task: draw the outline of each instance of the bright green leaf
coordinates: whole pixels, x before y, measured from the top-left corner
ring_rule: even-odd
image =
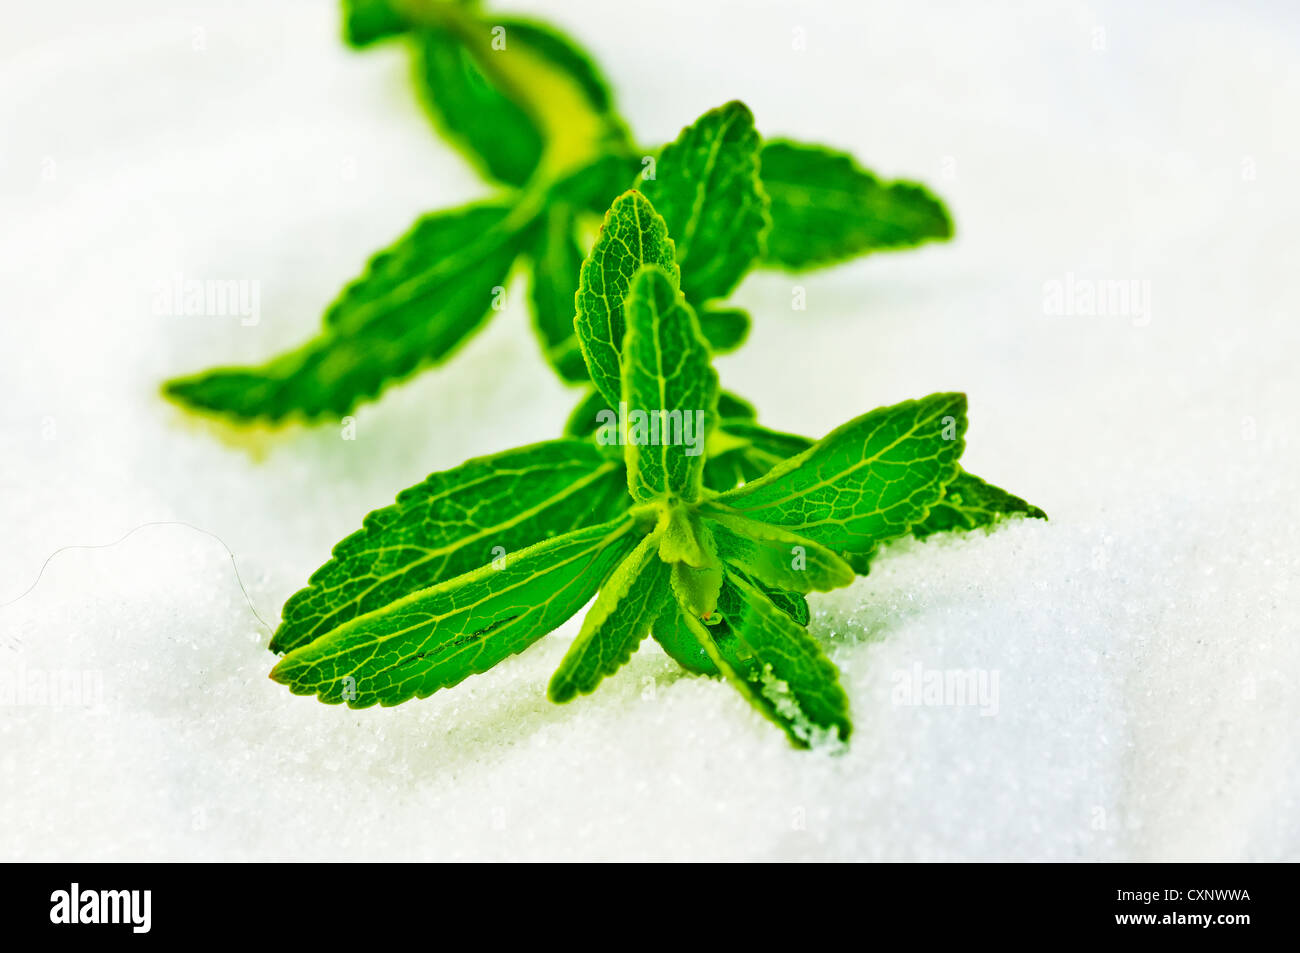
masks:
[[[774,588],[802,593],[813,591],[827,592],[851,584],[856,577],[853,568],[830,549],[774,525],[759,522],[719,511],[703,520],[711,531],[721,559],[727,565],[737,567],[753,578]]]
[[[452,469],[432,474],[423,482],[400,493],[395,504],[368,514],[361,529],[335,546],[332,559],[314,573],[308,586],[289,599],[270,647],[275,652],[288,652],[324,635],[352,619],[485,564],[503,554],[523,549],[539,540],[613,519],[627,507],[626,485],[621,461],[608,459],[587,441],[555,440],[472,460]]]
[[[575,325],[580,345],[591,379],[611,409],[618,406],[622,390],[621,357],[625,333],[624,300],[633,277],[644,264],[659,264],[675,284],[680,278],[666,224],[646,197],[635,191],[629,191],[617,198],[607,212],[599,235],[581,268],[578,290]]]
[[[625,516],[612,522],[577,530],[508,555],[500,569],[491,564],[402,598],[368,614],[357,617],[312,642],[289,653],[275,666],[271,677],[299,695],[316,695],[327,704],[345,702],[352,708],[395,705],[456,684],[521,651],[579,611],[637,542],[631,518]]]
[[[652,626],[652,635],[667,655],[692,674],[716,676],[720,673],[698,638],[694,634],[675,599],[655,620]]]
[[[722,566],[711,531],[701,520],[693,508],[677,504],[662,507],[656,533],[659,538],[659,553],[661,560],[671,565],[670,582],[679,602],[690,609],[697,617],[704,618],[713,614],[722,580]]]
[[[879,542],[904,535],[927,514],[957,474],[966,423],[964,394],[939,394],[879,409],[841,426],[808,449],[778,465],[762,477],[701,507],[705,516],[713,506],[728,509],[755,520],[780,526],[840,553],[868,557]]]
[[[694,313],[669,276],[659,266],[644,266],[632,279],[625,303],[626,330],[622,358],[622,405],[627,411],[629,425],[625,448],[629,491],[637,503],[671,499],[691,502],[699,496],[704,461],[703,448],[716,416],[718,387],[716,374],[711,367],[709,349],[702,336]]]
[[[695,567],[682,562],[674,562],[670,568],[670,583],[672,591],[682,608],[696,618],[703,619],[709,618],[715,613],[723,580],[723,569],[720,563],[702,567]]]
[[[713,436],[706,457],[704,483],[708,488],[721,492],[745,485],[763,475],[780,462],[807,449],[814,442],[804,437],[773,431],[757,424],[751,419],[728,417],[719,409],[723,418]]]
[[[598,414],[609,407],[599,391],[590,388],[571,412],[565,424],[563,436],[585,436],[594,432],[600,425]],[[752,422],[756,414],[754,407],[747,401],[730,392],[719,391],[717,413],[720,427],[733,426],[740,422]],[[710,436],[705,455],[707,468],[713,439],[717,434],[716,429]],[[794,453],[810,447],[812,441],[805,438],[796,438],[804,442]]]
[[[679,604],[675,602],[657,616],[651,634],[668,655],[692,673],[713,676],[721,674],[687,623]],[[799,626],[807,626],[810,620],[810,611],[806,599],[800,594],[773,589],[755,580],[750,581]],[[718,616],[716,624],[708,624],[708,631],[713,636],[715,644],[724,657],[732,660],[733,668],[741,663],[737,657],[738,645],[725,618]]]
[[[603,678],[613,674],[628,661],[650,630],[652,620],[672,603],[668,582],[668,567],[658,556],[658,539],[650,533],[609,576],[584,620],[581,630],[551,680],[548,689],[550,700],[559,703],[567,702],[577,694],[593,692]]]
[[[703,526],[694,508],[678,504],[660,507],[656,534],[660,540],[660,556],[666,562],[683,562],[698,569],[716,565],[715,551],[707,528]]]

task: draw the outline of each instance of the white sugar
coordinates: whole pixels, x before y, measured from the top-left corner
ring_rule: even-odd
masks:
[[[114,548],[60,553],[30,595],[0,611],[0,672],[21,674],[34,693],[0,712],[0,855],[10,859],[735,858],[1167,860],[1300,858],[1300,662],[1297,374],[1300,305],[1294,279],[1299,38],[1274,15],[1202,10],[1171,23],[1115,2],[1025,21],[1011,4],[929,16],[921,4],[891,11],[770,4],[725,29],[712,22],[722,4],[677,2],[630,34],[613,4],[564,4],[563,19],[606,65],[633,126],[652,141],[734,95],[749,101],[763,130],[846,147],[883,174],[925,180],[951,203],[958,240],[803,276],[754,275],[734,298],[756,316],[749,345],[719,363],[724,385],[755,401],[768,425],[814,435],[876,405],[950,388],[971,396],[968,469],[1045,507],[1053,520],[888,547],[867,579],[813,602],[814,620],[851,696],[856,735],[847,753],[798,753],[728,686],[683,675],[651,644],[594,695],[553,707],[544,686],[577,629],[577,619],[518,658],[422,703],[356,713],[293,696],[266,678],[273,661],[220,542],[183,526],[145,527]],[[553,381],[528,333],[524,282],[511,282],[507,309],[444,370],[423,375],[356,413],[354,441],[334,425],[258,438],[258,459],[158,399],[160,380],[214,364],[254,361],[304,340],[337,289],[420,213],[490,194],[455,152],[433,135],[409,88],[401,47],[345,52],[331,4],[208,5],[202,17],[147,0],[129,5],[15,9],[0,44],[1,163],[0,282],[4,297],[0,602],[19,594],[58,546],[111,542],[146,521],[188,521],[232,548],[249,595],[267,621],[364,515],[436,468],[557,434],[576,396]],[[153,313],[151,291],[174,276],[259,281],[260,321]],[[1149,309],[1108,316],[1054,311],[1048,297],[1110,281],[1143,281]],[[664,91],[661,51],[670,51],[680,89]],[[793,286],[805,289],[807,311],[790,310]],[[807,52],[790,50],[793,28],[806,30]]]

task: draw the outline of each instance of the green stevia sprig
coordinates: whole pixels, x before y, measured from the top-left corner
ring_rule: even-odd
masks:
[[[345,38],[355,48],[402,36],[416,52],[414,79],[438,130],[467,156],[494,186],[496,193],[466,206],[424,214],[403,236],[377,254],[327,309],[320,332],[305,343],[258,366],[217,368],[167,381],[163,393],[188,409],[243,423],[334,420],[422,369],[442,364],[486,324],[514,272],[527,274],[532,325],[546,359],[565,382],[586,382],[590,374],[575,337],[573,302],[588,234],[614,197],[635,185],[656,205],[675,238],[677,261],[703,333],[717,354],[741,346],[749,329],[749,315],[723,303],[746,273],[757,266],[803,271],[871,253],[950,238],[953,226],[944,205],[921,185],[880,181],[849,156],[818,146],[760,138],[747,107],[735,102],[708,113],[660,150],[637,146],[597,65],[567,35],[544,23],[488,14],[476,4],[438,0],[348,0],[344,4]],[[608,362],[598,359],[591,373],[604,376]],[[595,381],[603,393],[611,387],[608,377]],[[710,199],[706,208],[696,200],[706,190]]]
[[[651,636],[689,672],[724,677],[798,746],[850,736],[848,702],[835,667],[809,632],[806,595],[849,585],[884,541],[952,528],[985,525],[1007,514],[1043,515],[1022,501],[960,471],[967,402],[962,394],[937,394],[860,415],[817,442],[764,430],[745,401],[720,391],[708,342],[682,285],[692,286],[669,224],[646,195],[630,190],[614,200],[590,254],[581,265],[575,335],[595,387],[570,422],[571,436],[480,459],[433,476],[372,515],[287,604],[271,647],[285,654],[271,674],[293,692],[355,707],[397,704],[450,687],[528,647],[594,601],[548,689],[559,703],[592,691]],[[721,185],[704,187],[692,209],[707,209]]]

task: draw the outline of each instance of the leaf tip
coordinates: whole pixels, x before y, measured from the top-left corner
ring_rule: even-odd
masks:
[[[563,668],[553,675],[547,687],[547,699],[554,704],[564,704],[573,700],[577,693],[574,684],[566,678],[562,677]]]
[[[293,680],[289,670],[290,666],[285,665],[289,660],[288,655],[279,659],[268,674],[271,681],[290,687]]]

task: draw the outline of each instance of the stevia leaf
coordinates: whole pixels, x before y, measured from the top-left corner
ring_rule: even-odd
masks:
[[[616,155],[605,155],[557,182],[546,191],[546,208],[531,255],[533,319],[548,360],[565,381],[580,382],[590,380],[575,327],[576,298],[581,267],[584,261],[580,240],[580,214],[595,208],[603,213],[622,190],[621,183],[627,179],[626,160]],[[727,315],[714,322],[714,329],[724,345],[737,334],[737,318]]]
[[[708,456],[702,481],[708,489],[718,492],[724,492],[744,485],[762,475],[767,470],[752,463],[745,449],[739,448]],[[718,433],[725,433],[725,426]]]
[[[830,549],[779,527],[718,512],[704,521],[712,533],[720,557],[726,565],[738,568],[766,585],[783,590],[804,593],[815,591],[827,592],[851,584],[856,577],[853,568]]]
[[[764,235],[769,225],[767,200],[758,180],[760,140],[749,108],[736,100],[704,114],[662,150],[657,162],[655,178],[640,185],[667,223],[676,246],[676,259],[682,270],[681,287],[689,300],[699,305],[730,293],[762,251]]]
[[[912,528],[912,534],[921,540],[937,532],[952,530],[967,530],[989,526],[1006,517],[1019,515],[1028,518],[1047,519],[1043,510],[962,470],[946,488],[944,496],[930,511],[926,519]]]
[[[746,442],[750,458],[757,464],[762,465],[769,469],[788,458],[804,451],[812,445],[813,441],[803,436],[771,430],[752,421],[729,420],[727,424],[728,433],[734,438]]]
[[[710,454],[706,460],[704,482],[708,488],[722,492],[753,481],[784,460],[801,452],[814,443],[809,438],[770,430],[750,421],[735,419],[735,413],[724,413],[720,397],[718,431],[720,452]],[[987,483],[973,474],[959,470],[958,475],[945,487],[943,496],[922,522],[912,527],[912,534],[922,539],[936,532],[983,527],[1012,516],[1047,519],[1043,511],[1022,499]],[[866,574],[866,560],[862,560],[859,574]],[[851,555],[850,563],[859,563],[858,558]]]
[[[364,274],[344,290],[326,312],[323,333],[302,347],[258,367],[223,368],[170,381],[163,387],[166,395],[195,410],[247,420],[262,418],[276,422],[292,417],[311,419],[340,415],[423,366],[440,363],[481,326],[524,241],[530,217],[506,203],[495,202],[424,216],[406,235],[371,260]]]
[[[429,25],[415,33],[417,85],[423,101],[439,131],[488,177],[519,187],[528,180],[540,162],[544,147],[543,135],[527,112],[495,84],[457,32],[442,26]]]
[[[753,405],[746,400],[728,391],[721,391],[719,395],[718,413],[720,420],[755,420],[757,412]]]
[[[626,183],[635,171],[638,159],[626,149],[603,153],[584,164],[575,165],[571,170],[556,178],[546,191],[548,201],[566,203],[581,211],[603,216],[615,199],[626,191]]]
[[[383,607],[403,597],[462,574],[543,539],[614,519],[628,504],[622,461],[608,459],[586,440],[554,440],[471,460],[450,470],[434,473],[421,483],[401,492],[394,504],[368,514],[361,529],[336,545],[330,560],[313,574],[308,586],[288,599],[270,647],[275,652],[288,652],[326,634],[354,618]]]
[[[395,8],[392,0],[343,0],[344,39],[353,48],[361,48],[377,41],[403,33],[408,27],[407,21]]]
[[[625,125],[615,109],[608,85],[591,59],[568,38],[538,21],[495,17],[489,23],[452,5],[442,4],[412,11],[421,28],[416,34],[421,56],[417,78],[438,127],[491,177],[519,186],[540,171],[543,178],[552,179],[596,156],[627,152],[631,145]]]
[[[550,175],[558,175],[605,153],[624,154],[630,149],[630,136],[623,118],[618,114],[610,86],[593,59],[568,36],[539,21],[515,17],[493,18],[493,25],[505,27],[506,50],[492,50],[493,64],[504,64],[497,75],[507,88],[528,103],[546,139],[545,159]]]
[[[737,309],[706,309],[698,313],[701,330],[711,350],[718,354],[727,353],[738,348],[743,344],[749,333],[751,321],[747,312]]]
[[[710,532],[703,524],[694,508],[675,503],[660,508],[655,532],[660,541],[659,546],[660,558],[669,563],[680,562],[698,568],[705,568],[719,565]]]
[[[884,182],[860,167],[851,156],[822,147],[783,140],[768,140],[761,152],[761,182],[770,199],[771,230],[766,234],[765,264],[796,271],[842,261],[868,252],[906,248],[932,240],[946,240],[952,236],[952,222],[942,202],[921,185],[904,181]]]
[[[550,700],[559,703],[567,702],[578,694],[593,692],[603,678],[613,674],[628,661],[650,630],[652,620],[672,601],[668,580],[668,567],[658,556],[658,539],[652,534],[645,537],[632,552],[611,574],[602,587],[577,636],[551,680],[548,689]]]
[[[552,205],[543,215],[543,225],[539,230],[532,251],[530,266],[533,326],[541,342],[546,359],[565,381],[586,381],[588,374],[574,329],[575,298],[580,268],[584,257],[578,241],[576,224],[571,209],[565,205]]]
[[[597,415],[603,410],[609,409],[606,401],[599,391],[592,389],[587,391],[566,420],[563,436],[585,436],[595,431],[601,423]],[[733,426],[735,422],[752,421],[756,412],[751,404],[734,394],[726,391],[719,391],[717,415],[721,426]],[[803,450],[813,442],[804,438],[798,438],[805,441],[799,450]],[[706,469],[708,464],[709,452],[706,447]]]
[[[684,622],[714,664],[756,708],[784,730],[793,744],[806,748],[820,739],[837,737],[843,743],[851,734],[848,699],[838,681],[838,671],[809,634],[754,586],[740,576],[728,572],[718,606],[725,622],[710,627],[683,614]]]
[[[693,673],[714,676],[721,674],[686,623],[680,605],[675,602],[660,613],[652,629],[652,635],[670,657]],[[747,579],[798,625],[805,626],[811,621],[809,607],[803,595],[776,589],[744,576],[743,572],[732,568],[732,572]],[[730,658],[735,655],[735,642],[726,619],[718,614],[707,626],[722,654]]]
[[[662,266],[675,284],[680,278],[666,224],[646,198],[634,190],[617,197],[607,213],[599,235],[581,267],[576,305],[575,328],[590,377],[610,408],[617,407],[621,398],[622,386],[621,358],[625,332],[624,301],[633,277],[645,263]]]
[[[639,270],[630,284],[624,308],[626,324],[622,358],[622,403],[628,409],[629,433],[625,445],[629,491],[636,502],[670,499],[695,501],[701,489],[704,444],[715,421],[718,389],[716,372],[711,367],[709,349],[700,332],[695,314],[666,272],[652,264]]]
[[[673,562],[670,567],[670,583],[671,589],[680,606],[695,618],[707,619],[716,612],[720,590],[723,582],[723,567],[719,564],[695,568],[683,562]]]
[[[806,598],[800,593],[774,589],[764,585],[755,579],[751,581],[780,609],[800,626],[807,626],[812,618]]]
[[[590,599],[612,569],[633,549],[637,541],[632,518],[625,516],[614,521],[574,531],[508,555],[500,570],[491,564],[407,596],[377,610],[355,618],[314,641],[289,652],[275,667],[270,676],[300,695],[316,695],[325,703],[346,702],[349,707],[391,706],[456,684],[471,675],[484,672],[510,655],[518,653],[576,613]]]
[[[693,508],[676,503],[661,508],[656,533],[659,538],[659,555],[661,560],[670,565],[670,583],[679,603],[700,618],[708,618],[715,611],[722,578],[722,566],[711,531],[701,520]]]
[[[720,422],[714,443],[705,465],[704,482],[709,489],[722,492],[744,485],[767,473],[773,466],[807,449],[813,442],[807,438],[763,428],[751,420],[724,417]]]
[[[570,413],[563,431],[563,436],[588,436],[595,432],[601,425],[600,413],[610,409],[605,398],[598,390],[589,389]]]
[[[718,676],[720,672],[688,625],[679,605],[675,602],[660,613],[652,628],[652,635],[668,655],[684,668],[695,674]],[[800,594],[783,591],[766,586],[756,580],[749,580],[798,625],[807,626],[810,620],[810,612],[806,599]],[[706,626],[723,658],[731,658],[733,667],[740,664],[736,657],[738,645],[725,618],[718,616],[718,622]]]
[[[720,672],[697,637],[693,633],[680,607],[673,601],[671,605],[665,608],[655,620],[652,626],[652,636],[669,657],[691,673],[710,676],[719,676]]]
[[[733,573],[728,573],[720,607],[738,644],[734,659],[745,666],[737,670],[762,694],[765,710],[799,743],[809,743],[826,731],[837,730],[840,742],[847,741],[851,733],[848,698],[839,683],[839,672],[804,627],[797,624],[747,579]]]
[[[924,519],[957,473],[965,428],[965,397],[961,394],[938,394],[876,410],[843,425],[805,451],[782,462],[765,475],[700,507],[705,516],[714,507],[780,526],[840,553],[867,558],[879,542],[903,535]]]

